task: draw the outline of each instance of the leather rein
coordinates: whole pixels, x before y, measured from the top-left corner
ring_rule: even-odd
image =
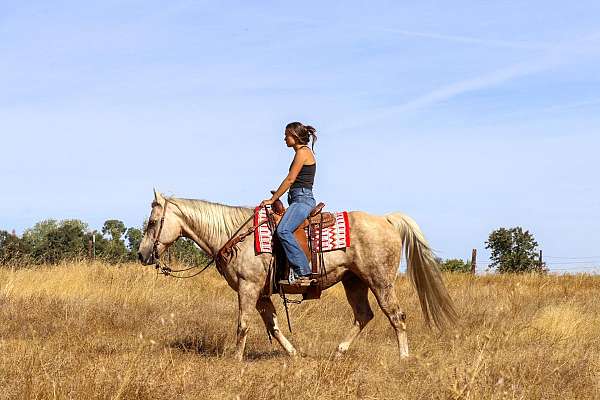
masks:
[[[201,270],[190,275],[179,276],[172,274],[189,271],[196,268],[201,268],[197,266],[181,269],[172,269],[165,263],[161,263],[157,245],[161,244],[159,239],[164,225],[164,221],[166,213],[167,205],[170,201],[165,199],[165,203],[162,214],[158,231],[154,239],[152,252],[156,261],[155,266],[157,273],[161,273],[166,276],[183,279],[190,278],[200,274],[210,267],[214,263],[219,273],[224,276],[223,270],[231,259],[233,255],[237,254],[237,244],[241,242],[263,224],[268,222],[268,219],[257,225],[254,224],[241,234],[237,235],[249,221],[254,218],[254,212],[226,242],[204,267]],[[176,240],[183,236],[180,235]]]

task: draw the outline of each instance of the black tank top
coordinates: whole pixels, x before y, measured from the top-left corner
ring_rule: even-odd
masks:
[[[296,179],[291,186],[290,189],[297,188],[307,188],[312,190],[313,186],[316,169],[316,163],[308,165],[303,165],[296,178]],[[291,170],[291,164],[288,170]],[[307,146],[301,146],[304,147],[309,147]]]
[[[316,163],[308,165],[303,165],[296,178],[296,179],[291,186],[290,189],[299,188],[305,188],[312,189],[313,187],[314,180],[316,169]]]

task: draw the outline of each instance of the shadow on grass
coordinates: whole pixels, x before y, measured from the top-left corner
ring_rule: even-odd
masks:
[[[190,336],[179,338],[168,343],[168,347],[184,352],[193,353],[208,357],[234,357],[232,349],[226,347],[227,337],[224,335],[217,337]],[[284,351],[280,350],[253,351],[247,347],[244,358],[245,361],[259,361],[284,357],[288,357]]]
[[[285,357],[286,358],[288,357],[287,353],[280,350],[255,351],[253,351],[246,349],[246,353],[244,359],[246,361],[259,361]]]
[[[226,338],[225,336],[219,337],[212,337],[208,338],[203,336],[189,336],[185,337],[179,338],[168,343],[168,347],[184,352],[189,352],[211,357],[222,357],[225,352],[225,346]]]

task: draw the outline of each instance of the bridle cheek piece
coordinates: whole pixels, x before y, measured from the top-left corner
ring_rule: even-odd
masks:
[[[159,228],[153,242],[152,256],[153,254],[154,259],[157,263],[158,264],[160,256],[159,255],[158,249],[158,245],[161,244],[159,240],[164,224],[164,220],[165,218],[168,201],[165,200],[165,204],[163,208],[163,212],[160,220],[159,227]]]

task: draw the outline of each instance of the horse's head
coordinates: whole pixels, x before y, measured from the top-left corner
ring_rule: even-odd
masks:
[[[155,263],[168,247],[180,237],[182,233],[182,226],[179,217],[174,213],[175,205],[163,197],[156,189],[154,192],[154,199],[152,203],[152,208],[144,234],[138,250],[138,258],[142,264],[147,265]]]

